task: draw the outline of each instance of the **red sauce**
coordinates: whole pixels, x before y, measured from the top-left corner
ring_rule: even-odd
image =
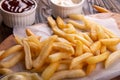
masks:
[[[17,13],[21,13],[29,10],[35,7],[35,2],[32,0],[5,0],[2,4],[2,8],[7,11]]]

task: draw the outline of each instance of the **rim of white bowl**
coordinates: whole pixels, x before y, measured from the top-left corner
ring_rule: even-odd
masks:
[[[59,7],[70,8],[76,7],[83,4],[85,0],[81,0],[78,4],[70,6],[64,6],[58,5],[53,2],[53,0],[50,0],[51,3]]]
[[[8,13],[9,14],[17,15],[21,15],[25,14],[23,15],[27,14],[26,15],[34,11],[35,9],[36,11],[37,5],[37,4],[35,0],[31,0],[35,3],[35,7],[34,8],[24,12],[20,13],[16,13],[7,11],[2,8],[2,3],[6,0],[1,0],[0,3],[0,9],[4,12]]]

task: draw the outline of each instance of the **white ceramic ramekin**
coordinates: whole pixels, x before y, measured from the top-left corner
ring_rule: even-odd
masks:
[[[37,4],[35,0],[33,0],[35,3],[35,7],[34,8],[27,11],[26,12],[18,13],[9,12],[3,9],[2,6],[1,6],[4,1],[5,0],[2,0],[0,3],[1,14],[2,14],[4,24],[7,25],[7,26],[12,28],[16,26],[19,27],[32,25],[34,23],[35,19],[35,14],[37,6]]]
[[[52,16],[53,15],[55,17],[59,16],[63,18],[66,18],[68,15],[73,13],[80,14],[82,13],[82,8],[84,4],[85,0],[81,0],[78,4],[70,6],[61,6],[54,3],[53,0],[51,0]]]

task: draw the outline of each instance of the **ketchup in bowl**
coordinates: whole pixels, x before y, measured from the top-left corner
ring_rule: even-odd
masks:
[[[2,8],[7,11],[9,12],[20,13],[25,12],[29,10],[34,8],[35,6],[35,2],[32,0],[5,0],[2,4]]]

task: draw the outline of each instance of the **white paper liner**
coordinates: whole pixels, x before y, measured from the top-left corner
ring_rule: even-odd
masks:
[[[119,75],[120,75],[120,60],[117,61],[111,66],[107,69],[104,68],[101,64],[100,62],[97,66],[97,67],[93,73],[86,77],[77,79],[69,79],[70,80],[109,80]],[[99,19],[88,17],[87,18],[92,20],[104,26],[113,32],[117,35],[120,36],[120,30],[119,30],[117,25],[114,19],[111,18],[107,19]],[[52,32],[49,27],[45,24],[37,24],[37,25],[26,27],[29,28],[37,35],[43,36],[42,37],[42,39],[44,39],[48,37],[52,34]],[[16,35],[21,37],[25,37],[25,29],[27,28],[19,28],[15,27],[13,32],[15,36]],[[64,79],[67,80],[68,80],[68,79]],[[45,35],[44,33],[45,31]]]

